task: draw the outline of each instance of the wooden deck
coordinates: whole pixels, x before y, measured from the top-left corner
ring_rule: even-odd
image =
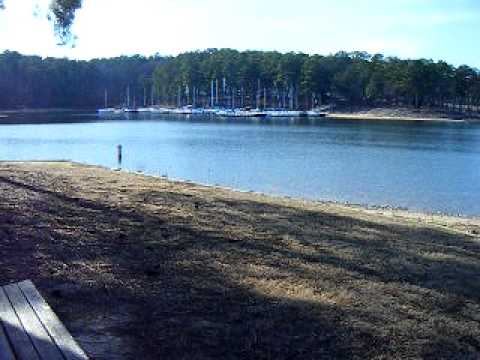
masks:
[[[32,282],[27,280],[23,282],[0,287],[0,360],[83,360],[88,358],[85,352],[81,349],[37,290]]]

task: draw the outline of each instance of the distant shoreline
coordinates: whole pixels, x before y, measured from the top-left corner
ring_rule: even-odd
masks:
[[[364,120],[387,121],[415,121],[436,122],[463,123],[469,121],[480,121],[480,114],[464,114],[438,111],[427,109],[416,109],[405,107],[397,107],[393,108],[374,108],[364,109],[352,112],[342,110],[331,113],[327,112],[325,118],[333,120]],[[94,113],[96,109],[74,108],[51,108],[29,109],[10,109],[0,110],[0,119],[4,119],[15,114],[31,114],[52,113],[73,112],[77,111],[90,112]]]
[[[95,109],[83,108],[39,108],[37,109],[28,108],[24,109],[0,109],[0,117],[5,116],[7,115],[5,114],[27,113],[39,113],[58,112],[62,112],[83,111],[95,111]]]
[[[392,116],[378,116],[359,114],[337,113],[327,114],[325,118],[329,119],[342,120],[365,120],[388,121],[424,121],[443,122],[447,122],[462,123],[472,119],[464,119],[442,118],[414,117]]]
[[[462,122],[480,120],[480,114],[470,114],[445,111],[428,109],[428,108],[417,109],[406,107],[374,107],[372,108],[365,108],[357,111],[351,112],[340,110],[333,113],[328,113],[325,117],[329,119],[348,120],[367,120],[390,121],[421,121],[444,122]]]

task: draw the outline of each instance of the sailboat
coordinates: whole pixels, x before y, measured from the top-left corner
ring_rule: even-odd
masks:
[[[130,108],[130,86],[127,86],[127,106],[124,110],[125,113],[134,113],[138,112],[135,105],[135,99],[134,97],[133,104],[133,108]]]
[[[151,107],[147,107],[147,102],[146,87],[144,86],[143,104],[143,107],[139,107],[137,110],[138,112],[143,113],[148,113],[152,112],[153,108]],[[152,101],[153,103],[153,98]]]
[[[101,108],[97,110],[98,114],[103,115],[115,113],[116,108],[109,108],[108,105],[108,92],[106,88],[105,90],[104,97],[104,101],[105,103],[104,108]]]

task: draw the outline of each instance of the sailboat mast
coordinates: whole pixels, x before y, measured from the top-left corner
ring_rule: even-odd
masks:
[[[214,106],[214,82],[215,81],[211,80],[211,108],[215,107]]]
[[[127,108],[131,107],[130,106],[130,87],[128,84],[127,89]]]
[[[105,87],[104,96],[105,108],[109,107],[108,106],[108,95],[107,90]]]
[[[261,91],[260,89],[261,83],[259,78],[257,81],[257,85],[256,102],[255,107],[257,110],[260,106],[260,97]]]
[[[223,77],[222,82],[222,103],[224,107],[227,107],[226,92],[226,79],[227,78]]]
[[[289,106],[290,110],[293,110],[294,106],[294,92],[293,87],[294,86],[290,85],[289,92]]]
[[[267,91],[265,87],[264,88],[264,95],[263,93],[264,100],[263,98],[264,102],[263,100],[264,106],[263,105],[264,109],[267,107]]]

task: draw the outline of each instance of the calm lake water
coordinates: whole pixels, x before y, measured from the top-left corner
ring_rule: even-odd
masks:
[[[91,113],[58,113],[54,114],[30,114],[0,119],[0,160],[66,159],[116,168],[116,145],[123,144],[123,169],[188,180],[280,195],[374,205],[389,205],[417,210],[436,211],[467,215],[480,215],[480,124],[462,123],[401,122],[310,120],[235,120],[228,121],[199,117],[190,118],[166,116],[110,120],[102,119]],[[6,124],[14,121],[23,121],[21,125]]]

